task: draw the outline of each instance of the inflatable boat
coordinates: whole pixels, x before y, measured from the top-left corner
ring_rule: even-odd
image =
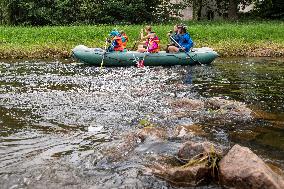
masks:
[[[73,56],[81,62],[87,64],[96,66],[115,67],[136,66],[142,62],[144,66],[163,66],[184,65],[209,64],[215,60],[218,56],[217,52],[216,52],[211,49],[206,47],[200,48],[194,48],[191,52],[187,53],[183,52],[175,53],[167,53],[164,51],[157,53],[140,53],[135,51],[119,52],[108,52],[102,49],[98,48],[89,48],[83,45],[80,45],[75,47],[72,51]]]

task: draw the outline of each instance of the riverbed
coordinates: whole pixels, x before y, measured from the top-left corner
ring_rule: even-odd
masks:
[[[174,100],[187,98],[194,99],[203,99],[215,97],[242,102],[254,111],[257,116],[252,120],[244,122],[234,122],[230,121],[220,124],[213,122],[199,122],[206,134],[206,139],[225,147],[229,147],[236,143],[249,147],[266,161],[283,169],[284,165],[284,59],[260,58],[237,58],[233,59],[219,59],[209,66],[202,66],[186,67],[182,66],[170,67],[148,67],[140,69],[132,67],[126,68],[106,68],[102,69],[76,63],[72,60],[26,60],[0,60],[0,182],[1,188],[121,188],[129,187],[144,188],[175,188],[166,182],[146,172],[145,166],[151,164],[153,157],[170,155],[174,156],[181,142],[173,139],[161,146],[141,146],[129,155],[125,149],[123,158],[111,158],[115,152],[110,149],[121,144],[129,133],[135,133],[144,126],[140,123],[146,121],[171,130],[181,124],[192,124],[199,121],[191,118],[179,118],[171,117],[174,110],[171,104]],[[210,185],[211,189],[219,186]]]

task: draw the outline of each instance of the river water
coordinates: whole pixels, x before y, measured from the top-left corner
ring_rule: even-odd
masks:
[[[141,128],[140,120],[146,120],[167,128],[172,129],[182,122],[191,123],[196,121],[188,118],[180,119],[170,117],[172,110],[171,101],[182,98],[200,99],[201,98],[220,97],[245,103],[259,116],[254,119],[244,123],[233,123],[229,121],[221,125],[214,122],[203,122],[202,126],[207,134],[207,139],[227,147],[231,146],[236,143],[249,147],[266,161],[284,169],[284,60],[259,58],[249,59],[237,58],[239,59],[219,59],[209,66],[181,67],[157,67],[140,69],[136,68],[99,68],[81,65],[70,60],[58,61],[0,61],[0,188],[143,188],[175,188],[167,183],[145,172],[145,165],[150,164],[154,157],[166,155],[174,155],[180,145],[180,141],[171,140],[163,147],[141,146],[129,155],[127,150],[115,151],[109,150],[122,144],[128,134]],[[123,158],[110,158],[123,152]],[[219,186],[210,185],[211,189]]]

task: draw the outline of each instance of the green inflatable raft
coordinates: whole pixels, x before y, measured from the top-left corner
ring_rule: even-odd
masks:
[[[83,63],[96,66],[101,66],[103,61],[103,66],[108,67],[138,66],[136,65],[143,60],[143,66],[163,66],[184,65],[209,64],[217,58],[218,54],[210,48],[196,48],[187,54],[183,52],[173,54],[162,51],[158,53],[140,53],[135,51],[121,52],[106,52],[99,48],[89,48],[83,45],[80,45],[75,47],[72,51],[74,57]]]

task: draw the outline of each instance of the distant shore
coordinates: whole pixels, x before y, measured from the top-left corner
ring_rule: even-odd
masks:
[[[72,49],[77,45],[82,44],[91,47],[104,47],[105,43],[105,39],[110,31],[114,28],[120,29],[126,31],[130,39],[127,47],[132,50],[133,46],[138,39],[140,30],[144,26],[140,25],[115,26],[105,25],[97,26],[56,26],[34,27],[22,27],[0,26],[0,59],[39,58],[37,59],[48,58],[70,58]],[[258,57],[284,57],[284,21],[246,21],[244,22],[187,22],[189,32],[195,43],[195,47],[210,47],[219,53],[221,57],[233,57],[237,56]],[[158,35],[161,41],[162,51],[168,43],[167,33],[172,29],[172,24],[165,24],[163,25],[153,25],[154,30]]]

